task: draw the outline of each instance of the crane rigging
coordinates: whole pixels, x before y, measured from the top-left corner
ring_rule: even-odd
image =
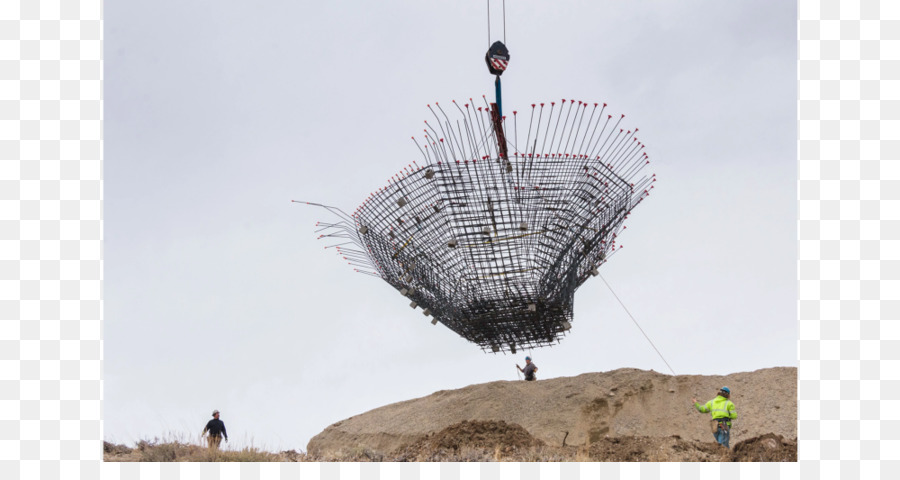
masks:
[[[412,137],[423,158],[413,161],[368,195],[352,214],[322,204],[303,202],[327,209],[338,221],[318,224],[321,239],[331,240],[333,249],[359,272],[378,277],[394,288],[435,325],[440,323],[481,348],[493,353],[553,345],[571,330],[574,319],[574,293],[586,280],[599,275],[598,268],[622,248],[617,242],[631,211],[651,194],[657,176],[645,172],[650,159],[635,129],[623,127],[624,117],[607,113],[607,103],[590,103],[571,99],[531,104],[530,112],[513,111],[508,124],[503,112],[501,76],[509,66],[510,55],[506,42],[504,0],[502,41],[491,39],[490,4],[488,0],[488,49],[484,57],[489,73],[494,76],[495,99],[427,105],[433,119],[426,120],[423,138]]]
[[[510,55],[505,43],[497,40],[490,45],[485,55],[485,59],[489,72],[495,76],[495,102],[490,104],[491,110],[491,119],[501,158],[507,159],[508,155],[504,130],[502,124],[504,118],[502,112],[502,95],[501,76],[509,65]],[[488,40],[490,44],[490,0],[488,0]],[[503,36],[505,42],[505,0],[503,0]]]

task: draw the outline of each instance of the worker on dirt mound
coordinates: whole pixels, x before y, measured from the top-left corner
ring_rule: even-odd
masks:
[[[518,370],[524,373],[526,381],[532,381],[536,380],[535,374],[538,369],[534,363],[532,363],[530,355],[525,357],[526,366],[523,370],[518,364],[516,366]]]
[[[729,449],[729,439],[732,422],[737,416],[734,403],[729,400],[731,390],[727,387],[722,387],[719,391],[717,397],[709,401],[704,405],[700,405],[695,397],[692,399],[695,408],[702,413],[711,413],[712,418],[711,429],[717,442]]]

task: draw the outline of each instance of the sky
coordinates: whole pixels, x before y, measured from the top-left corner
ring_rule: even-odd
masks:
[[[409,307],[408,300],[380,279],[356,273],[317,237],[315,222],[333,219],[325,212],[290,200],[317,201],[351,211],[399,170],[422,156],[409,139],[421,131],[428,104],[493,95],[493,79],[482,60],[490,41],[503,39],[500,2],[494,0],[490,38],[486,2],[343,1],[136,0],[105,5],[104,320],[104,439],[129,444],[141,438],[198,436],[213,409],[219,409],[234,446],[253,444],[270,450],[305,449],[310,438],[332,423],[386,404],[489,381],[518,379],[515,367],[530,352],[542,379],[628,367],[672,373],[600,278],[590,279],[576,291],[573,329],[558,345],[515,355],[489,354]],[[639,127],[658,180],[653,194],[633,211],[618,241],[623,247],[599,271],[677,374],[717,375],[797,364],[796,279],[796,5],[781,1],[509,1],[506,6],[506,42],[512,59],[503,77],[504,111],[565,98],[607,103],[610,114],[625,113],[630,127]]]

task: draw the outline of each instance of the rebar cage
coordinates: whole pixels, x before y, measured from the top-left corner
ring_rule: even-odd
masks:
[[[528,115],[500,119],[488,104],[477,108],[471,100],[463,106],[453,101],[449,116],[438,103],[428,107],[435,120],[426,122],[424,141],[418,143],[424,164],[411,163],[370,196],[350,215],[324,205],[342,219],[335,223],[320,223],[323,238],[346,238],[345,243],[333,246],[359,271],[380,277],[400,292],[416,308],[488,352],[510,352],[554,344],[572,328],[574,293],[617,249],[616,240],[630,211],[650,194],[656,175],[643,173],[650,160],[635,132],[619,127],[625,117],[605,114],[606,104],[567,101],[533,104]]]

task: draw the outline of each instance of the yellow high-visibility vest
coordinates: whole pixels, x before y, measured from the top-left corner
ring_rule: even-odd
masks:
[[[704,405],[700,405],[699,403],[695,403],[695,408],[702,413],[711,413],[712,419],[727,418],[730,420],[736,419],[737,416],[734,403],[720,395],[709,401]],[[729,420],[728,425],[732,425]]]

